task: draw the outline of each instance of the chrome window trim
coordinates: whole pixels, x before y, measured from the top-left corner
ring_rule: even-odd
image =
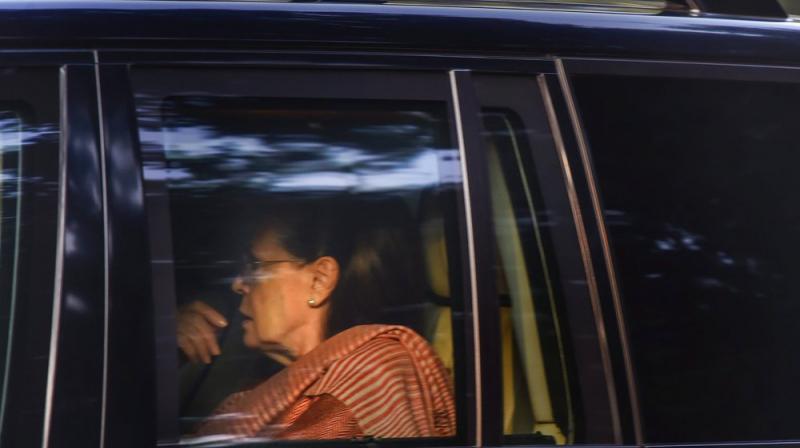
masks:
[[[602,209],[598,190],[589,152],[587,140],[574,97],[573,91],[562,60],[556,58],[556,67],[559,80],[567,105],[589,191],[599,235],[606,267],[621,346],[626,379],[628,387],[635,441],[636,445],[644,445],[644,439],[640,411],[638,392],[634,379],[632,359],[630,353],[630,346],[627,336],[627,329],[623,312],[619,285],[617,281],[616,271],[611,254],[611,249]],[[603,347],[607,351],[607,346]]]
[[[103,368],[102,376],[100,438],[99,447],[105,448],[106,421],[108,382],[108,358],[109,336],[109,276],[108,213],[108,200],[105,127],[102,100],[102,91],[98,51],[94,49],[93,53],[95,61],[94,68],[98,114],[99,144],[103,218],[103,255],[104,307],[103,330],[103,358],[102,362]]]
[[[22,178],[24,163],[24,158],[20,152],[18,164],[17,195],[17,200],[15,213],[18,221],[15,230],[14,248],[13,252],[14,256],[12,269],[13,273],[12,275],[13,281],[11,288],[11,302],[9,310],[9,319],[7,332],[8,338],[6,343],[7,347],[6,356],[4,361],[4,371],[1,400],[0,405],[0,437],[5,426],[5,421],[7,402],[7,396],[9,380],[9,374],[11,367],[11,360],[14,337],[14,329],[16,312],[17,296],[19,260],[21,230],[20,221],[22,213],[23,191],[23,185]],[[19,145],[20,151],[23,145],[20,138]],[[0,149],[4,145],[0,143]]]
[[[588,238],[571,167],[567,156],[564,142],[559,125],[550,91],[543,76],[539,75],[538,81],[542,91],[543,100],[554,141],[563,172],[565,185],[572,212],[587,281],[587,286],[591,302],[599,343],[600,351],[607,388],[615,443],[622,444],[622,434],[616,390],[613,378],[612,367],[608,345],[608,340],[603,319],[598,287],[594,269],[591,259]]]
[[[68,131],[67,125],[67,74],[66,67],[62,66],[59,71],[60,107],[60,122],[59,161],[58,222],[55,261],[55,272],[49,356],[42,439],[42,448],[48,448],[51,426],[56,373],[62,299],[66,208],[66,176],[68,163],[67,140]]]
[[[463,70],[450,70],[448,74],[450,81],[458,143],[463,193],[465,212],[465,225],[467,233],[467,241],[470,289],[473,324],[473,338],[474,350],[473,354],[475,374],[475,445],[481,447],[483,443],[482,410],[482,389],[480,332],[477,287],[476,262],[474,242],[474,236],[470,195],[470,187],[467,170],[465,138],[460,106],[460,96],[456,77],[458,72],[463,72]]]

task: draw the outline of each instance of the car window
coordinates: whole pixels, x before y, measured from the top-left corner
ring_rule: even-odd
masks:
[[[4,344],[0,345],[0,359],[5,361],[0,366],[0,384],[6,385],[6,372],[9,363],[8,356],[13,335],[11,322],[16,302],[16,291],[18,284],[14,275],[17,268],[19,249],[19,242],[18,234],[21,202],[19,196],[23,176],[20,169],[22,161],[20,156],[22,132],[19,116],[11,111],[0,112],[0,172],[3,176],[0,180],[0,194],[2,198],[0,202],[0,275],[2,275],[2,284],[7,286],[2,290],[2,321],[0,321],[0,334],[4,334]]]
[[[555,292],[549,267],[544,256],[544,247],[538,219],[547,219],[546,214],[535,211],[533,186],[528,184],[530,167],[524,165],[531,159],[521,151],[527,151],[518,137],[522,127],[519,118],[511,111],[487,111],[483,115],[488,137],[488,163],[497,259],[497,288],[500,304],[503,381],[503,430],[506,435],[533,434],[550,443],[565,444],[569,438],[574,440],[570,391],[566,381],[564,341],[560,331]]]
[[[502,405],[502,444],[548,444],[617,443],[621,441],[614,419],[615,411],[610,402],[609,373],[602,358],[601,339],[586,276],[560,155],[560,135],[555,120],[545,77],[479,75],[474,78],[481,107],[494,249],[493,277],[499,313],[498,364],[500,384],[497,389]]]
[[[589,140],[628,326],[647,442],[696,442],[795,439],[800,435],[792,412],[800,396],[795,384],[800,362],[794,342],[800,337],[796,251],[800,218],[794,199],[799,186],[795,166],[799,163],[794,114],[800,91],[795,83],[598,76],[575,76],[575,91]]]
[[[313,440],[367,438],[453,438],[456,434],[456,367],[461,347],[453,335],[454,314],[463,302],[449,267],[461,264],[443,245],[444,240],[458,241],[456,192],[461,182],[447,104],[430,101],[290,98],[196,95],[139,98],[140,134],[145,155],[145,180],[152,195],[163,195],[169,220],[151,220],[151,231],[170,234],[171,293],[176,316],[171,345],[160,346],[159,356],[177,356],[179,393],[175,394],[179,438],[183,444],[226,439],[232,444],[255,440]],[[162,442],[170,442],[162,429]]]
[[[3,87],[0,91],[0,286],[0,399],[0,436],[4,445],[22,446],[40,443],[39,423],[31,432],[31,420],[43,421],[44,397],[50,342],[50,311],[52,306],[57,226],[59,124],[58,119],[58,77],[55,70],[23,70],[5,69],[0,75]]]

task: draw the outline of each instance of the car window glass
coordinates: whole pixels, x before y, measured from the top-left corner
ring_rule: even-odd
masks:
[[[451,437],[455,435],[455,366],[460,348],[454,343],[452,315],[461,305],[447,265],[459,265],[443,242],[457,237],[455,193],[460,181],[458,154],[452,144],[446,104],[419,101],[325,100],[197,95],[139,99],[139,109],[146,182],[168,201],[169,227],[152,230],[170,233],[177,329],[173,344],[158,349],[178,353],[180,392],[176,398],[183,443],[231,438],[230,443],[249,440]]]
[[[3,446],[23,446],[39,443],[40,434],[38,430],[31,433],[31,420],[42,421],[50,337],[50,310],[52,306],[57,228],[59,137],[58,110],[58,78],[55,70],[21,70],[5,69],[0,74],[0,153],[0,420]]]
[[[572,416],[569,389],[565,384],[566,374],[562,339],[559,332],[554,293],[543,253],[542,242],[531,190],[520,151],[527,151],[516,138],[520,128],[519,120],[511,111],[484,111],[484,125],[488,132],[488,163],[497,259],[496,270],[500,305],[503,378],[503,434],[536,434],[551,443],[565,444],[570,433]]]
[[[21,144],[21,125],[18,115],[10,111],[0,112],[0,172],[2,176],[0,180],[0,245],[0,273],[4,287],[2,293],[2,304],[0,328],[4,343],[0,345],[0,360],[5,361],[0,364],[0,384],[6,385],[6,372],[9,363],[8,356],[10,350],[9,345],[13,335],[11,323],[16,300],[17,283],[15,273],[17,268],[19,249],[19,209],[22,203],[18,199],[21,188],[22,178],[20,170],[22,160],[20,156]]]
[[[490,207],[486,217],[492,220],[494,263],[490,265],[497,296],[486,299],[498,305],[498,335],[495,360],[499,382],[493,392],[499,395],[500,408],[497,413],[502,444],[618,444],[621,438],[611,397],[610,374],[603,357],[603,340],[591,294],[569,191],[570,185],[566,176],[560,136],[547,77],[476,74],[474,81],[481,109]]]
[[[800,435],[793,413],[800,396],[795,384],[800,365],[795,343],[800,335],[796,252],[800,214],[793,202],[800,183],[795,168],[800,162],[794,113],[800,94],[798,85],[785,83],[598,76],[575,76],[574,83],[580,111],[588,135],[628,325],[647,442],[698,442],[796,439]]]

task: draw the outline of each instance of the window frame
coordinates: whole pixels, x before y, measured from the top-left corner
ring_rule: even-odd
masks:
[[[100,429],[92,415],[100,419],[103,390],[102,374],[103,314],[105,299],[102,293],[102,272],[103,232],[101,216],[89,216],[78,207],[68,205],[98,197],[100,181],[99,171],[86,166],[87,157],[100,156],[92,128],[96,122],[96,106],[91,95],[80,98],[82,92],[95,87],[91,74],[93,58],[90,51],[16,51],[0,50],[0,69],[37,69],[51,71],[53,84],[45,89],[35,87],[1,92],[0,97],[26,102],[31,91],[53,96],[31,103],[36,123],[46,119],[58,126],[54,132],[58,142],[51,143],[53,175],[42,180],[57,184],[58,191],[52,195],[52,210],[38,210],[53,220],[51,241],[46,241],[46,249],[36,249],[37,254],[23,254],[22,265],[29,258],[46,256],[41,250],[52,251],[52,266],[46,270],[42,267],[25,268],[44,274],[36,290],[25,291],[43,316],[23,327],[15,320],[15,333],[39,334],[47,339],[46,353],[35,364],[11,362],[7,389],[25,397],[17,397],[6,405],[5,415],[17,415],[13,422],[6,418],[2,423],[2,443],[32,445],[45,444],[53,440],[72,441],[82,445],[99,439]],[[13,357],[23,361],[35,347],[23,347],[15,337],[11,347]],[[82,185],[67,184],[65,180],[67,173],[85,168]],[[66,226],[72,226],[68,236],[85,250],[64,251]],[[63,306],[67,297],[86,306],[79,310],[72,306]],[[83,347],[81,352],[65,356],[62,352],[76,345]],[[33,406],[20,407],[20,401],[35,402]],[[83,376],[85,366],[92,366],[89,375]],[[42,409],[33,413],[30,409],[38,407]],[[83,229],[96,231],[90,235]],[[91,341],[87,341],[87,334],[92,334]],[[15,317],[22,311],[16,310]]]
[[[572,221],[564,223],[563,228],[557,232],[550,232],[542,237],[544,253],[533,247],[525,250],[547,260],[560,272],[560,277],[551,279],[561,291],[562,320],[574,320],[570,332],[564,331],[561,335],[575,351],[575,381],[583,392],[582,401],[592,412],[591,418],[599,421],[596,437],[607,437],[619,443],[623,442],[618,423],[619,406],[616,402],[614,368],[602,336],[607,330],[603,324],[598,294],[592,291],[592,276],[586,270],[591,268],[585,254],[578,250],[586,231],[580,223],[580,215],[576,216],[574,199],[569,197],[574,186],[564,181],[571,166],[562,159],[568,150],[561,135],[569,130],[557,128],[556,106],[552,100],[560,95],[558,87],[547,83],[552,74],[541,74],[535,77],[523,76],[503,76],[495,74],[476,74],[476,87],[481,107],[488,109],[506,109],[516,113],[527,135],[525,161],[525,181],[548,209]],[[585,341],[580,342],[573,328],[594,325],[597,334],[596,347]],[[525,437],[521,435],[504,435],[503,440],[505,444],[524,443]],[[603,377],[587,373],[590,365],[602,365]]]
[[[160,98],[198,93],[225,96],[255,96],[275,98],[407,101],[436,101],[447,105],[451,142],[456,143],[454,104],[450,92],[447,77],[441,73],[397,73],[357,70],[335,70],[269,69],[193,68],[191,80],[173,75],[184,72],[182,68],[137,67],[133,68],[130,75],[134,92]],[[470,287],[464,266],[468,257],[463,253],[452,260],[458,262],[450,272],[454,297],[463,297],[465,302],[454,307],[454,344],[457,351],[454,356],[457,390],[469,391],[474,381],[466,375],[470,358],[458,352],[469,350],[469,337],[472,325],[468,302]],[[473,394],[457,394],[457,437],[441,442],[426,439],[426,443],[441,445],[462,445],[466,443],[472,406],[468,398]],[[158,312],[160,326],[155,330],[160,344],[175,332],[173,324],[166,317],[170,312],[166,307],[174,307],[175,297],[153,297]],[[153,291],[165,291],[173,289],[174,276],[166,264],[154,264]],[[160,243],[151,246],[152,259],[172,260],[171,243],[166,231],[153,235],[151,226],[151,236]],[[168,228],[169,210],[166,200],[156,203],[151,199],[147,208],[151,217],[158,215],[160,222],[157,226],[162,229]],[[163,183],[152,190],[145,179],[145,194],[166,197]],[[177,361],[160,355],[164,364],[156,367],[162,373]],[[391,445],[418,445],[416,440],[392,440]],[[166,383],[160,386],[161,390],[177,390],[177,384]],[[159,412],[169,409],[176,404],[162,403]],[[177,355],[177,347],[171,348],[161,344],[161,350],[170,349]],[[459,204],[464,204],[459,192],[455,198]],[[467,247],[462,234],[462,248]],[[166,422],[168,415],[159,415]],[[149,150],[142,147],[142,155]],[[177,425],[177,411],[174,419]]]

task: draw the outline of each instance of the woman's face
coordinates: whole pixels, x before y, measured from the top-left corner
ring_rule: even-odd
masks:
[[[263,350],[269,354],[284,355],[291,352],[289,348],[291,339],[301,333],[305,327],[313,321],[309,315],[308,300],[312,293],[314,276],[304,263],[285,250],[279,243],[274,233],[267,230],[251,244],[250,257],[255,262],[251,269],[236,278],[232,286],[233,290],[243,296],[239,311],[246,317],[243,324],[244,334],[244,344],[249,347]]]

